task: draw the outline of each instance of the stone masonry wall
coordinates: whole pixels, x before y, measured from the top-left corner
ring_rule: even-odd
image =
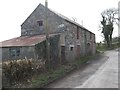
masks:
[[[95,37],[94,39],[95,35],[93,34],[91,35],[89,31],[84,29],[85,28],[82,28],[68,21],[63,19],[53,12],[49,10],[48,11],[48,27],[50,35],[52,33],[64,33],[64,35],[62,35],[65,40],[65,56],[66,60],[70,61],[75,59],[75,58],[79,56],[77,55],[82,56],[88,55],[92,52],[93,54],[95,51]],[[44,6],[40,4],[33,12],[25,21],[21,26],[21,33],[22,37],[24,35],[30,35],[45,34],[45,8]],[[42,20],[43,22],[43,26],[39,26],[37,22],[38,21],[39,21]],[[79,33],[79,39],[77,39],[77,33]],[[79,29],[79,32],[77,32],[77,29]],[[64,44],[63,41],[61,45]]]
[[[59,57],[60,49],[60,35],[55,35],[54,37],[50,37],[49,41],[50,43],[50,56],[51,64],[55,66],[56,65],[60,63],[60,55]],[[46,41],[44,41],[35,45],[35,53],[36,59],[46,60]]]
[[[65,22],[66,27],[66,31],[64,32],[65,34],[65,52],[66,60],[69,61],[74,60],[76,56],[76,31],[74,31],[78,28],[76,26],[68,22]]]
[[[24,22],[21,26],[21,33],[22,37],[24,35],[34,35],[41,34],[45,34],[45,7],[44,6],[40,4],[39,6],[38,4],[38,6]],[[48,27],[49,33],[61,32],[60,28],[58,27],[63,24],[63,19],[62,19],[57,15],[51,11],[49,9],[48,12]],[[38,21],[43,21],[43,26],[39,26]]]

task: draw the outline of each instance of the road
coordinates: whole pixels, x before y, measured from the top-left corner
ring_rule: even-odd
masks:
[[[65,77],[57,81],[52,83],[45,87],[48,88],[118,88],[118,50],[109,50],[111,51],[106,51],[102,57],[97,60],[95,60],[88,62],[88,64],[82,68],[71,73]]]
[[[109,58],[106,63],[103,64],[95,74],[91,76],[88,80],[83,83],[84,84],[77,87],[75,88],[118,88],[118,54],[117,50],[113,50],[115,51],[108,51],[105,53]]]

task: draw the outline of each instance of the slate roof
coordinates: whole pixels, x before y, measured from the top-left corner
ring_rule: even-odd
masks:
[[[63,19],[73,24],[78,26],[91,33],[93,34],[95,33],[93,33],[78,23],[72,20],[61,14],[57,12],[50,9],[48,9]]]
[[[78,23],[74,21],[63,15],[49,8],[48,9],[48,10],[54,13],[63,19],[73,24],[78,26],[91,33],[93,34],[95,33],[93,33]],[[40,3],[36,8],[29,16],[33,13],[34,13],[35,10],[41,6],[45,8],[45,6],[44,5]],[[29,17],[22,23],[21,27],[23,25],[24,23]]]
[[[78,26],[82,28],[86,29],[86,28],[74,21],[61,14],[57,12],[50,9],[51,11],[57,15],[65,20]]]
[[[50,9],[49,7],[48,9],[63,19],[67,21],[80,27],[93,34],[95,33],[93,33],[78,23],[74,21],[63,15],[55,11]],[[38,5],[39,8],[39,5],[42,5],[44,7],[46,6],[44,6],[41,4]]]

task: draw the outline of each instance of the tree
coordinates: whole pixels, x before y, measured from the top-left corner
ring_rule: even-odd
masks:
[[[101,23],[102,25],[102,32],[107,43],[107,47],[111,47],[112,41],[112,37],[114,26],[115,23],[116,25],[117,21],[117,17],[116,19],[118,12],[118,10],[114,8],[110,8],[112,9],[108,9],[104,11],[101,13],[102,19]]]

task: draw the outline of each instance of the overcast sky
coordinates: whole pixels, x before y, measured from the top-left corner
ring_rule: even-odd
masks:
[[[56,11],[69,18],[72,19],[72,17],[77,19],[77,22],[80,24],[84,24],[82,25],[91,31],[91,32],[95,33],[96,37],[96,41],[98,42],[104,39],[101,36],[101,31],[99,31],[98,32],[101,18],[101,13],[103,10],[115,7],[116,9],[118,6],[118,1],[120,0],[48,0],[48,7],[53,10]],[[45,0],[0,0],[0,41],[2,41],[10,39],[15,37],[19,37],[21,34],[21,28],[20,26],[25,20],[32,12],[38,5],[40,3],[42,3],[44,5]],[[114,30],[114,35],[112,36],[117,36],[118,34],[117,30],[118,32],[117,26]]]

